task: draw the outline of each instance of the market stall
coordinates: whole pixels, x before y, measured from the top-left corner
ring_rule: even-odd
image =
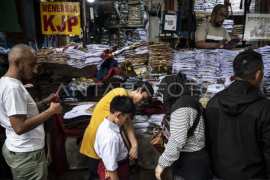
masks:
[[[43,98],[45,98],[53,92],[58,93],[60,102],[64,109],[57,123],[53,124],[53,131],[58,131],[62,133],[64,154],[63,158],[67,164],[66,169],[80,169],[87,168],[87,157],[79,152],[83,135],[91,120],[95,105],[113,88],[123,87],[127,90],[131,90],[138,81],[148,81],[154,89],[153,102],[152,106],[146,103],[140,107],[136,107],[136,113],[131,117],[139,147],[138,164],[145,169],[154,170],[157,164],[160,155],[150,142],[153,135],[161,130],[161,122],[167,111],[158,92],[159,84],[162,79],[168,75],[180,73],[186,77],[186,83],[195,97],[199,101],[206,107],[207,102],[217,93],[229,86],[233,81],[233,59],[251,43],[245,45],[239,44],[240,49],[229,50],[225,49],[198,49],[189,47],[189,43],[194,43],[191,34],[186,34],[180,29],[178,35],[166,31],[153,35],[150,22],[151,16],[154,12],[162,20],[160,9],[165,10],[162,6],[148,8],[150,2],[145,0],[135,1],[108,2],[104,0],[97,4],[88,3],[87,10],[80,5],[81,1],[65,4],[63,11],[64,15],[73,17],[69,22],[62,24],[61,18],[44,27],[44,22],[40,23],[40,10],[48,19],[51,13],[55,13],[56,17],[60,14],[62,2],[46,2],[39,7],[36,1],[30,6],[37,8],[31,15],[23,13],[19,8],[20,1],[10,5],[14,7],[10,13],[16,13],[15,23],[20,27],[16,33],[6,27],[0,29],[6,35],[0,35],[0,78],[4,75],[8,68],[8,54],[10,49],[15,43],[24,43],[36,49],[38,60],[38,72],[30,82],[23,82],[27,84],[33,84],[41,89]],[[232,10],[236,12],[233,19],[227,19],[223,25],[227,30],[232,38],[244,34],[244,10],[238,8],[240,1],[235,1],[232,5]],[[255,51],[262,54],[265,68],[264,75],[264,82],[261,86],[262,91],[268,96],[270,92],[270,49],[268,45],[263,47],[253,47]],[[218,0],[207,3],[197,0],[194,6],[198,26],[204,22],[209,21],[209,14],[215,5],[223,2]],[[30,16],[39,17],[30,24],[28,18],[25,24],[24,19]],[[250,11],[255,11],[255,1],[251,0]],[[25,34],[29,35],[19,41],[18,33]],[[83,11],[87,11],[86,15],[81,20],[80,16]],[[158,42],[150,41],[154,37],[158,38]],[[81,27],[86,36],[81,37]],[[29,29],[39,32],[33,35]],[[181,44],[180,39],[185,40],[185,45]],[[56,143],[58,137],[52,137]],[[67,43],[63,43],[65,39],[69,39]],[[129,165],[136,164],[132,160]],[[59,177],[65,172],[58,173]],[[52,5],[52,12],[48,8]],[[109,8],[105,9],[109,2]],[[56,158],[60,155],[54,154]],[[60,10],[57,9],[60,4]],[[62,163],[58,161],[58,165]]]

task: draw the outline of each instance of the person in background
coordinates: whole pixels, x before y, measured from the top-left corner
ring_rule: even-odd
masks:
[[[110,104],[112,100],[115,96],[127,96],[131,98],[134,104],[139,106],[149,101],[150,105],[151,104],[154,91],[152,85],[147,82],[140,81],[134,86],[134,90],[127,90],[123,88],[117,88],[112,90],[105,95],[97,104],[93,113],[90,123],[85,131],[81,147],[80,152],[88,157],[89,176],[89,180],[94,180],[99,178],[98,173],[98,167],[101,161],[94,148],[97,130],[100,124],[103,122],[104,118],[110,114]],[[131,142],[131,147],[129,153],[129,160],[137,159],[138,155],[138,144],[136,139],[133,125],[131,119],[129,119],[124,126],[126,132],[130,142]],[[123,133],[123,139],[125,136]]]
[[[2,148],[2,153],[7,163],[11,168],[12,174],[14,180],[45,179],[47,179],[48,172],[46,158],[44,149],[45,139],[43,124],[48,118],[55,114],[59,114],[63,111],[60,103],[46,102],[43,103],[50,103],[50,108],[39,114],[38,107],[44,104],[41,102],[36,104],[21,82],[26,81],[33,77],[33,74],[37,72],[37,55],[34,49],[28,46],[21,44],[17,44],[9,52],[8,56],[9,64],[9,68],[7,72],[0,80],[0,110],[1,124],[6,130],[6,141]]]
[[[208,179],[210,168],[210,162],[208,154],[205,147],[205,127],[200,105],[198,101],[192,96],[190,91],[182,79],[181,75],[177,75],[164,77],[159,86],[159,91],[163,99],[165,107],[168,111],[166,115],[170,115],[170,124],[164,124],[168,128],[163,132],[167,139],[169,133],[170,134],[167,142],[165,140],[165,150],[159,158],[155,173],[157,179],[161,180],[161,175],[166,167],[170,167],[172,174],[174,180],[190,179],[191,180],[204,180]],[[164,122],[165,116],[163,120]]]
[[[270,179],[269,173],[270,171],[270,120],[270,101],[262,92],[258,87],[264,76],[264,65],[261,54],[253,51],[246,51],[239,54],[234,60],[233,65],[235,80],[228,88],[218,93],[208,102],[206,110],[206,145],[210,156],[212,173],[215,179]]]
[[[52,157],[51,154],[52,150],[51,145],[51,118],[49,118],[42,124],[44,125],[45,135],[45,148],[47,145],[47,149],[45,149],[47,152],[47,162],[48,166],[52,161]],[[41,88],[35,87],[29,87],[31,88],[27,88],[27,90],[31,96],[34,101],[38,104],[42,101],[45,101],[43,100],[42,99],[42,93],[40,89]],[[52,100],[55,96],[56,95],[52,94],[46,99],[49,99],[49,101],[53,101]],[[44,112],[46,107],[41,107],[39,108],[38,108],[40,113]]]
[[[120,132],[120,128],[125,125],[130,118],[133,113],[135,113],[136,109],[135,105],[133,103],[132,99],[126,96],[117,96],[112,99],[110,106],[110,113],[99,126],[96,135],[95,143],[94,147],[97,154],[101,159],[98,170],[99,179],[116,180],[120,179],[125,180],[129,179],[129,171],[128,150],[125,144],[125,142]]]
[[[225,43],[230,41],[231,39],[227,31],[224,27],[222,27],[224,20],[228,18],[228,10],[227,6],[220,4],[219,4],[215,6],[211,15],[211,19],[210,22],[203,23],[203,24],[199,26],[195,33],[195,44],[197,48],[206,49],[213,49],[222,48],[225,44]],[[229,45],[225,48],[230,49],[231,49],[237,46],[238,43],[234,42],[233,43]]]

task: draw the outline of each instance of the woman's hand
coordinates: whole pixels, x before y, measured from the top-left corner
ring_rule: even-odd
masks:
[[[159,166],[161,165],[158,164],[155,170],[155,173],[157,180],[161,180],[161,174],[163,173],[164,169]]]

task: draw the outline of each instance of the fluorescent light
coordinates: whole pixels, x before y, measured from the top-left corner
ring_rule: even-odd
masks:
[[[95,1],[96,0],[86,0],[91,3]]]

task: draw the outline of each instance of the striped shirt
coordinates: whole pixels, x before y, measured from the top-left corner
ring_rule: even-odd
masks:
[[[197,127],[192,136],[188,136],[188,130],[192,127],[195,120],[196,120],[197,114],[198,113],[196,109],[195,109],[187,107],[183,108],[180,108],[176,110],[171,114],[170,127],[170,136],[167,144],[165,144],[165,151],[160,157],[158,162],[161,168],[163,168],[163,169],[172,165],[174,161],[176,161],[180,156],[180,152],[193,152],[198,151],[204,148],[205,146],[205,126],[204,121],[202,116],[201,115],[200,120]]]

